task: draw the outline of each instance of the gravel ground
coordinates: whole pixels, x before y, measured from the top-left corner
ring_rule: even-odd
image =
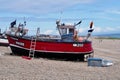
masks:
[[[107,59],[113,61],[114,65],[113,65],[109,67],[89,67],[87,64],[87,62],[77,61],[71,61],[57,60],[53,60],[45,58],[37,58],[30,60],[23,59],[21,56],[10,55],[11,51],[10,48],[6,47],[0,47],[0,80],[120,80],[120,58],[120,40],[105,40],[93,39],[93,45],[95,52],[95,57],[97,57]]]

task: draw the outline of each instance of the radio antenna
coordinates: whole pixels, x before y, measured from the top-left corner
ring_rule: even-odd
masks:
[[[62,16],[63,12],[61,10],[60,15],[60,22],[62,20]]]

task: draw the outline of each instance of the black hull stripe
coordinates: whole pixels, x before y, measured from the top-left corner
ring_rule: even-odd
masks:
[[[7,43],[0,43],[0,46],[9,46],[9,44]]]

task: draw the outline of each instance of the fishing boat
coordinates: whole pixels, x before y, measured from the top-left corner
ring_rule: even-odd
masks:
[[[7,46],[5,47],[9,46],[8,40],[6,39],[0,38],[0,46]]]
[[[6,34],[4,33],[6,32],[1,33],[1,28],[0,31],[0,46],[7,46],[5,47],[9,46],[9,45]]]
[[[26,22],[23,24],[19,24],[19,26],[18,27],[14,27],[15,23],[16,23],[15,21],[11,23],[11,27],[10,31],[7,32],[7,37],[10,47],[12,51],[12,53],[17,54],[27,54],[29,58],[30,57],[32,58],[36,55],[40,54],[47,55],[45,54],[51,55],[56,54],[61,55],[65,54],[66,55],[70,55],[74,56],[75,55],[79,58],[85,59],[89,57],[93,57],[94,51],[92,47],[92,42],[88,40],[93,30],[92,28],[93,22],[90,23],[90,30],[88,30],[88,34],[85,39],[82,38],[78,36],[78,31],[77,33],[76,26],[80,24],[81,24],[82,21],[80,21],[76,24],[70,25],[72,24],[69,24],[61,23],[60,20],[57,20],[56,23],[57,29],[60,35],[61,36],[54,36],[42,34],[40,34],[40,29],[38,28],[36,32],[36,35],[32,36],[26,35],[28,33],[28,29],[24,29],[26,28],[24,27]]]

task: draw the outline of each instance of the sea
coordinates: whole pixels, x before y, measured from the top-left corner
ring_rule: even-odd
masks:
[[[103,37],[116,38],[120,38],[120,33],[116,34],[106,34],[94,35],[99,37]]]

